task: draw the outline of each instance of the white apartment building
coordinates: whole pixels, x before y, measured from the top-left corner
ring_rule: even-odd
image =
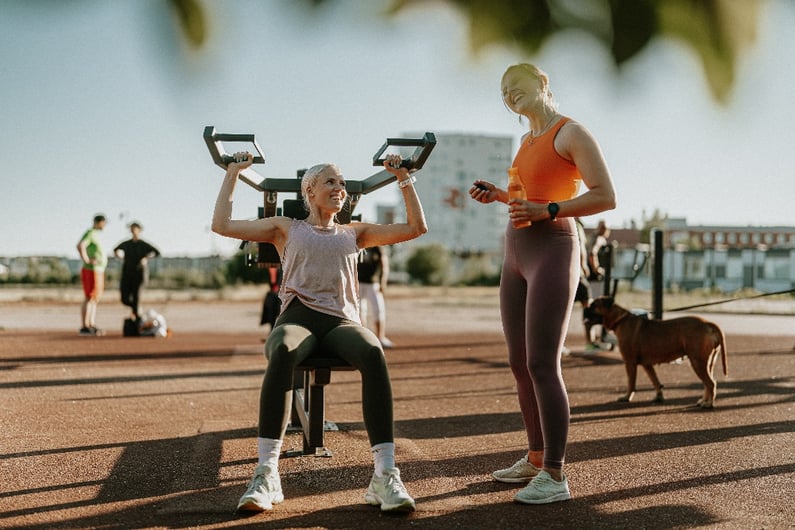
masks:
[[[503,235],[507,218],[507,207],[500,203],[483,205],[469,198],[468,190],[476,179],[488,180],[504,188],[507,181],[507,170],[511,163],[513,150],[513,138],[509,136],[491,136],[471,134],[436,134],[437,145],[423,167],[417,174],[416,188],[421,198],[429,230],[422,238],[399,245],[408,248],[419,245],[424,246],[439,243],[456,255],[479,254],[502,256],[503,247]],[[406,134],[408,138],[422,135]]]

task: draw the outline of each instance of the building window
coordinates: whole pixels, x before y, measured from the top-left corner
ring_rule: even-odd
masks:
[[[702,240],[704,244],[708,245],[712,243],[712,233],[708,232],[704,232],[702,236]]]
[[[732,259],[727,262],[726,268],[726,272],[724,277],[728,279],[739,279],[743,278],[743,266],[742,259],[738,257],[737,259]]]
[[[733,233],[729,233],[727,237],[727,242],[732,245],[733,245],[737,243],[737,234],[732,232]]]
[[[700,255],[687,256],[684,261],[684,277],[688,279],[705,279],[705,273],[706,274],[703,257],[704,256]]]

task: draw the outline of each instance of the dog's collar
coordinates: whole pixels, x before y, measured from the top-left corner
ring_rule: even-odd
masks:
[[[610,329],[615,329],[617,325],[630,316],[630,312],[628,311],[623,314],[611,324]]]

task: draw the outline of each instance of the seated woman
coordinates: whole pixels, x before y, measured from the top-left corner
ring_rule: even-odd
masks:
[[[237,152],[229,165],[217,199],[211,229],[221,235],[242,240],[273,243],[280,256],[284,273],[280,294],[282,310],[265,344],[268,365],[261,390],[258,432],[258,462],[247,490],[238,503],[238,511],[265,511],[284,500],[278,470],[278,461],[290,414],[294,368],[318,346],[346,360],[361,373],[363,416],[374,460],[375,469],[364,500],[386,511],[413,511],[416,505],[404,486],[395,463],[392,392],[384,353],[378,337],[360,323],[359,292],[356,270],[359,252],[368,247],[394,244],[415,238],[428,231],[423,210],[407,169],[400,167],[401,158],[396,155],[388,156],[383,166],[397,178],[406,205],[406,222],[386,225],[367,223],[338,224],[335,219],[346,200],[345,178],[334,164],[320,164],[308,169],[301,180],[301,191],[309,216],[303,221],[281,216],[252,220],[231,220],[234,188],[240,172],[252,164],[253,155]]]

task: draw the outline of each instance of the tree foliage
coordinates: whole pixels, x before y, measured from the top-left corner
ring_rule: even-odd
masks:
[[[270,277],[270,273],[268,269],[250,265],[248,262],[249,256],[243,251],[237,253],[226,263],[225,270],[225,281],[230,284],[244,283],[265,284],[269,283]]]
[[[726,102],[734,82],[738,57],[755,40],[761,0],[478,0],[435,0],[454,5],[468,17],[471,47],[476,51],[490,44],[499,44],[517,48],[530,55],[536,54],[547,40],[565,31],[575,30],[584,31],[608,48],[615,64],[619,67],[640,53],[655,37],[671,38],[682,42],[699,57],[706,80],[714,98],[722,103]],[[414,5],[425,4],[428,0],[394,0],[390,13],[396,13]]]
[[[652,243],[651,238],[651,232],[655,229],[665,229],[666,223],[668,219],[668,215],[662,212],[658,209],[655,209],[650,217],[643,216],[639,239],[640,242],[649,244]]]
[[[199,0],[169,0],[173,7],[179,23],[179,26],[188,42],[192,47],[197,48],[201,47],[207,39],[207,18],[203,6]]]
[[[446,279],[449,267],[449,256],[448,251],[442,244],[433,244],[425,246],[416,247],[406,263],[406,270],[410,277],[423,285],[442,285]]]
[[[656,38],[669,38],[679,41],[698,56],[707,83],[714,98],[721,103],[727,103],[735,78],[739,55],[755,41],[762,0],[392,0],[385,16],[391,16],[413,7],[433,2],[451,5],[461,11],[469,21],[469,41],[474,52],[493,44],[517,48],[530,56],[535,55],[550,38],[567,31],[585,31],[609,50],[617,68],[638,55]],[[208,37],[208,15],[201,0],[169,0],[185,39],[194,48],[201,48]],[[303,0],[309,9],[340,0]]]

